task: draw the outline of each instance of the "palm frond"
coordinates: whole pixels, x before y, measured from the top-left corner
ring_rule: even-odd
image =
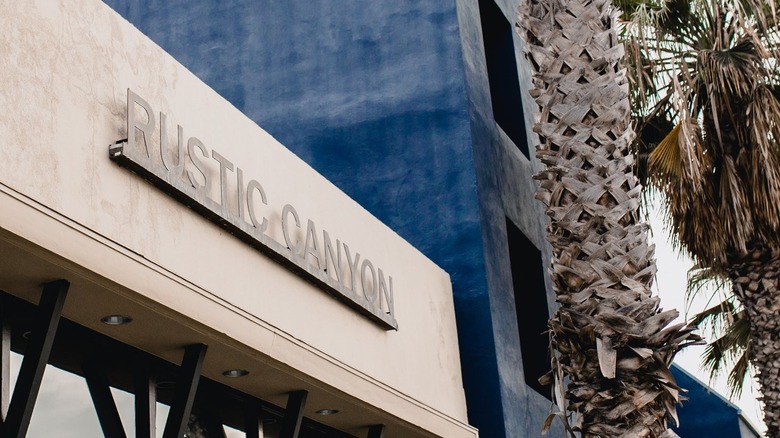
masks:
[[[674,127],[657,145],[648,156],[648,181],[663,192],[676,191],[680,197],[679,202],[682,206],[689,204],[703,191],[702,182],[705,179],[703,173],[708,166],[707,160],[703,153],[703,146],[696,121],[691,119],[681,119]]]
[[[741,393],[745,379],[750,370],[749,364],[750,352],[750,337],[749,324],[743,310],[739,310],[728,302],[723,302],[704,311],[697,315],[693,320],[699,322],[699,327],[710,325],[710,329],[720,331],[722,335],[709,343],[706,348],[702,360],[702,365],[709,372],[710,378],[714,379],[725,372],[728,373],[727,385],[730,391],[730,397],[738,397]]]
[[[722,158],[722,165],[720,169],[719,190],[720,198],[719,213],[728,234],[724,236],[729,242],[731,246],[741,253],[747,252],[747,244],[753,236],[753,217],[751,213],[748,196],[745,187],[737,173],[734,161],[729,155]]]
[[[737,361],[736,361],[728,375],[727,386],[730,391],[729,397],[732,399],[736,399],[740,397],[743,391],[744,385],[747,380],[750,373],[750,365],[749,360],[750,358],[749,349],[745,348]]]
[[[752,189],[751,194],[751,207],[759,219],[763,234],[775,234],[780,226],[780,203],[776,202],[777,197],[780,192],[780,148],[776,145],[780,137],[780,102],[769,87],[763,86],[757,88],[751,97],[746,113],[746,122],[752,147],[746,154],[749,158],[744,165],[740,166],[747,175]],[[772,241],[771,235],[766,239]]]
[[[661,185],[669,184],[679,179],[683,172],[682,147],[685,138],[680,136],[682,125],[681,121],[661,140],[649,156],[648,163],[650,168],[653,169],[653,175],[662,181]]]
[[[724,300],[719,303],[698,313],[692,318],[691,323],[697,326],[710,325],[714,330],[718,330],[733,323],[735,311],[735,306],[730,300]]]

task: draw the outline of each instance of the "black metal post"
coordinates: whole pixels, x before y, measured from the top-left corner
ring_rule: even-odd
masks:
[[[108,379],[103,370],[99,369],[97,365],[92,361],[83,366],[84,376],[86,380],[91,397],[105,438],[127,438],[115,402],[111,393]]]
[[[147,364],[139,364],[137,368],[137,372],[134,378],[134,392],[135,416],[136,438],[156,438],[156,379],[152,376]]]
[[[251,401],[246,403],[245,408],[245,432],[246,438],[261,438],[263,435],[263,425],[261,417],[259,413],[261,408]]]
[[[10,350],[11,344],[10,329],[10,325],[6,316],[0,313],[0,424],[4,423],[7,415],[10,399]]]
[[[283,420],[282,421],[279,438],[298,438],[299,433],[308,392],[309,391],[304,390],[289,392],[288,400]]]
[[[164,430],[163,438],[183,438],[194,402],[201,371],[207,348],[205,344],[194,344],[186,347],[184,356],[177,381],[175,392]]]
[[[23,438],[26,434],[51,350],[64,303],[70,284],[67,280],[57,280],[44,285],[38,309],[38,315],[37,320],[33,327],[10,404],[2,436],[6,438]]]
[[[384,434],[385,426],[381,424],[377,424],[379,425],[373,425],[369,427],[367,438],[383,438]]]
[[[222,423],[218,415],[215,411],[215,407],[210,407],[209,411],[201,415],[207,434],[209,438],[226,438],[226,434]]]

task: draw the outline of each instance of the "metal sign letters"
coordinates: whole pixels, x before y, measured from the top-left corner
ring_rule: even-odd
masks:
[[[127,138],[109,146],[109,156],[113,161],[145,178],[155,186],[210,220],[243,241],[365,315],[386,330],[397,329],[393,306],[393,279],[369,260],[340,240],[332,238],[325,229],[319,234],[313,220],[309,219],[304,222],[298,211],[290,204],[284,205],[281,212],[281,223],[284,245],[267,235],[270,224],[268,218],[268,197],[260,182],[245,175],[242,169],[195,137],[185,138],[182,126],[177,125],[177,145],[173,151],[168,136],[168,121],[165,113],[159,112],[159,130],[156,126],[156,114],[145,100],[129,89],[127,95]],[[159,148],[154,147],[151,140],[159,137]],[[216,196],[209,196],[213,188]]]

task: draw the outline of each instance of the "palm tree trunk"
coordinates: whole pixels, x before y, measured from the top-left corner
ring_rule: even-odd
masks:
[[[750,325],[751,364],[756,370],[759,383],[768,437],[780,437],[780,253],[768,250],[762,245],[754,245],[754,249],[734,263],[729,268],[729,276],[732,281],[734,293],[739,299],[746,311]]]
[[[534,88],[530,91],[542,113],[534,128],[541,140],[536,154],[546,167],[535,178],[541,182],[537,197],[542,201],[551,220],[547,236],[553,248],[552,275],[559,308],[550,321],[553,373],[559,389],[568,380],[565,392],[556,393],[561,418],[568,418],[567,411],[577,412],[572,429],[581,431],[583,437],[647,437],[674,436],[667,426],[669,419],[676,419],[675,406],[679,399],[679,390],[668,368],[677,350],[701,339],[686,325],[667,326],[679,313],[659,310],[659,298],[651,295],[651,286],[656,270],[653,248],[647,241],[647,225],[639,221],[638,212],[641,188],[633,174],[629,145],[635,136],[629,122],[628,86],[624,68],[620,65],[623,54],[614,27],[617,12],[608,0],[531,0],[521,7],[519,24],[528,45],[526,54],[534,71]]]

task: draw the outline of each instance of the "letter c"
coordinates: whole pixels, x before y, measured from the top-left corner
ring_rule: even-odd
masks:
[[[288,213],[292,214],[295,221],[296,227],[300,228],[300,222],[299,217],[296,211],[292,205],[287,204],[283,207],[282,214],[282,225],[285,242],[288,248],[294,253],[298,253],[301,246],[300,239],[293,245],[291,241],[288,224]]]

